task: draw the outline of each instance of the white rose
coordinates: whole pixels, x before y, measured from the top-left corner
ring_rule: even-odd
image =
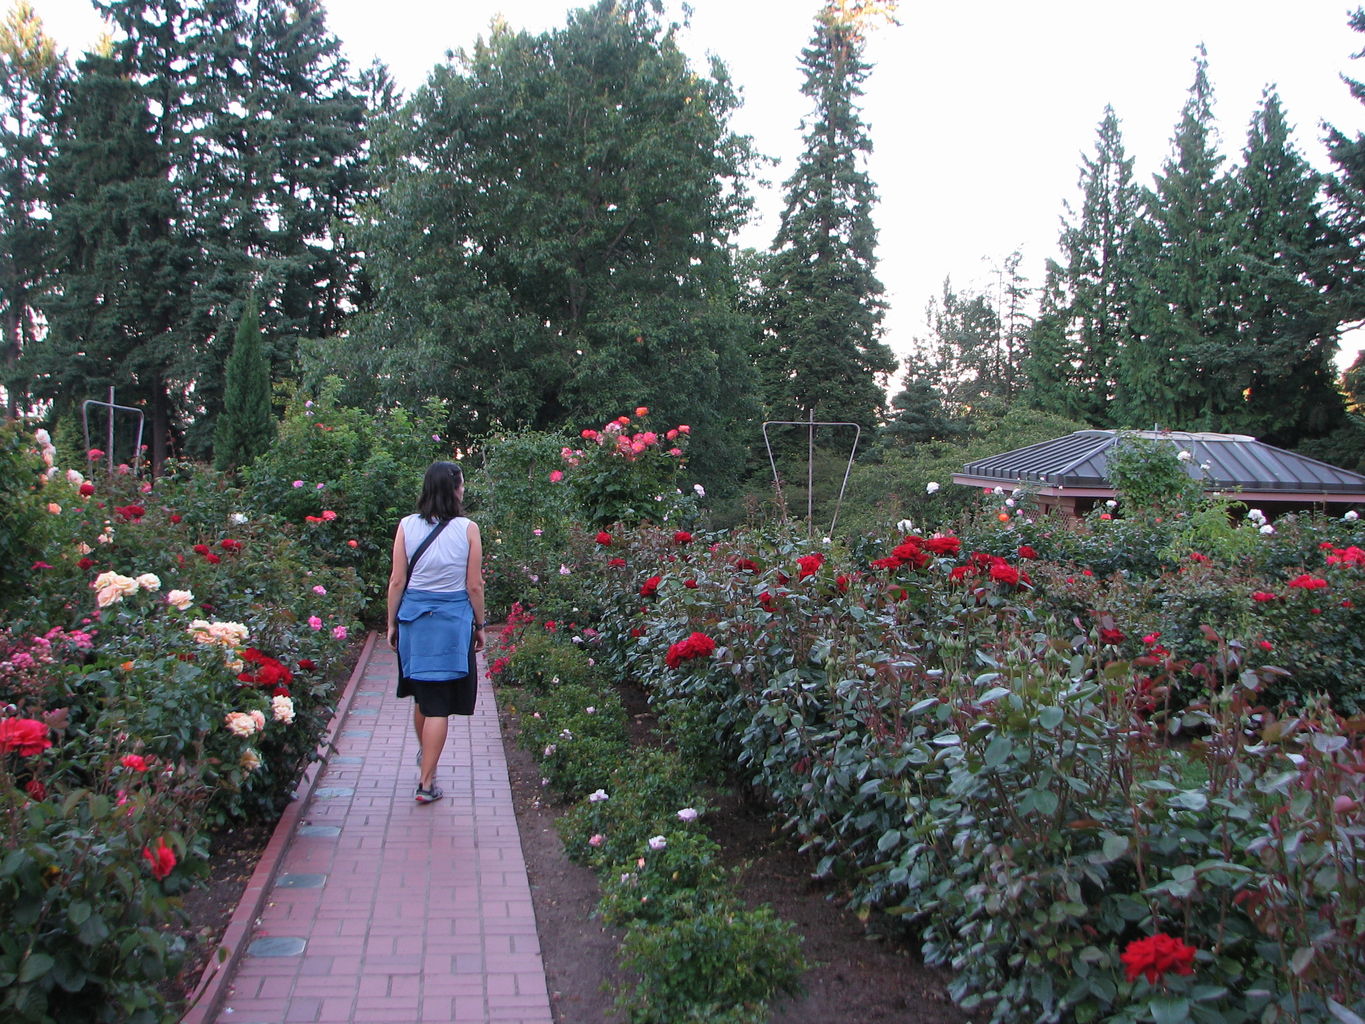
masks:
[[[274,696],[271,701],[272,713],[275,720],[284,724],[291,724],[295,717],[295,709],[293,699],[287,696]]]
[[[936,481],[931,481],[926,484],[926,494],[934,494],[939,490],[940,486]]]
[[[194,598],[192,592],[187,590],[172,590],[168,592],[166,599],[168,604],[182,611],[189,607]]]
[[[136,577],[136,583],[143,589],[150,591],[156,591],[160,589],[161,585],[161,581],[157,575],[150,573],[145,573]]]

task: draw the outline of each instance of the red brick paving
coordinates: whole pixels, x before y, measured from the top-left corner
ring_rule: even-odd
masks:
[[[454,717],[437,776],[446,799],[426,806],[414,802],[417,742],[411,726],[411,701],[395,699],[396,661],[388,646],[370,639],[332,727],[336,748],[307,788],[309,795],[284,816],[258,878],[265,903],[248,934],[235,936],[245,951],[184,1021],[208,1024],[414,1024],[485,1021],[500,1024],[552,1024],[547,988],[494,702],[483,669],[478,708],[471,718]],[[253,943],[270,938],[306,940],[299,955],[263,956]],[[334,826],[336,835],[300,834],[305,826]],[[316,887],[289,887],[290,882],[323,883]]]

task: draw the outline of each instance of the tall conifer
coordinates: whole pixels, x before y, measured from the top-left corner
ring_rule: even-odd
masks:
[[[1319,201],[1323,181],[1291,142],[1290,130],[1276,94],[1268,91],[1250,124],[1242,165],[1235,174],[1232,196],[1235,232],[1228,240],[1239,274],[1236,296],[1238,355],[1249,376],[1239,409],[1230,413],[1221,428],[1249,433],[1282,447],[1296,447],[1302,440],[1327,434],[1343,424],[1345,411],[1337,385],[1335,367],[1341,310],[1337,297],[1335,258],[1338,246]]]
[[[769,415],[777,419],[853,421],[868,429],[881,419],[885,403],[884,386],[897,361],[881,338],[885,304],[883,287],[876,275],[876,231],[871,214],[877,196],[865,166],[872,144],[857,103],[871,69],[864,57],[865,38],[876,20],[890,20],[897,4],[872,0],[827,0],[817,17],[814,35],[800,57],[805,79],[802,90],[815,107],[806,127],[804,152],[786,186],[786,204],[763,282],[767,315],[759,362]]]
[[[1206,55],[1202,47],[1196,60],[1196,74],[1172,141],[1172,151],[1143,200],[1144,216],[1138,221],[1132,315],[1134,338],[1119,352],[1116,419],[1123,425],[1215,430],[1240,404],[1242,391],[1250,384],[1249,370],[1238,354],[1234,299],[1237,271],[1228,241],[1235,234],[1228,179],[1222,174]]]
[[[1081,194],[1079,211],[1067,204],[1060,237],[1061,261],[1049,264],[1040,314],[1034,328],[1028,370],[1033,404],[1099,426],[1114,426],[1111,407],[1115,393],[1116,367],[1121,349],[1130,341],[1129,325],[1133,272],[1132,235],[1140,193],[1131,176],[1133,161],[1124,151],[1119,121],[1112,107],[1107,107],[1098,129],[1094,155],[1083,157],[1078,184]]]
[[[223,413],[217,419],[214,448],[215,464],[221,469],[235,469],[250,465],[256,457],[268,449],[273,438],[275,422],[271,407],[271,380],[270,363],[263,346],[259,324],[256,295],[253,291],[248,298],[226,366]]]
[[[28,385],[16,367],[21,354],[36,339],[36,295],[47,277],[50,222],[47,216],[47,176],[55,130],[56,103],[67,67],[28,0],[18,0],[0,23],[0,330],[0,386],[5,390],[7,415],[16,416],[27,406]]]

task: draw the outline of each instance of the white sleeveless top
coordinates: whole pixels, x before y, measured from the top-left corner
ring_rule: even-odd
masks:
[[[468,531],[471,521],[464,517],[454,518],[423,554],[409,578],[408,585],[410,589],[441,592],[462,592],[466,590],[469,550]],[[402,519],[406,553],[409,560],[421,544],[436,527],[416,513]]]

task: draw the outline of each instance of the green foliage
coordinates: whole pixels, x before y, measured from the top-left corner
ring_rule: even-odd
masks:
[[[872,144],[857,104],[871,68],[863,56],[867,31],[879,4],[862,5],[857,15],[848,14],[843,4],[826,4],[818,14],[811,41],[799,60],[805,76],[801,92],[813,103],[804,150],[786,187],[786,203],[771,254],[763,267],[761,300],[764,332],[757,353],[767,411],[771,419],[853,421],[869,431],[880,421],[885,403],[884,385],[897,363],[880,336],[885,307],[884,288],[876,276],[876,229],[871,218],[876,193],[862,163]]]
[[[633,750],[611,770],[602,788],[607,798],[582,800],[560,819],[558,826],[566,851],[571,858],[602,869],[639,855],[650,837],[664,832],[677,823],[676,812],[684,808],[701,806],[698,781],[691,768],[675,753],[645,748]],[[602,842],[595,844],[590,841],[595,836],[602,836]]]
[[[636,921],[654,923],[696,915],[722,898],[731,875],[719,861],[720,847],[709,836],[675,826],[662,834],[667,844],[660,850],[651,849],[647,842],[640,848],[638,857],[625,860],[602,872],[602,896],[599,907],[603,919],[611,925],[622,927]]]
[[[356,321],[351,339],[317,348],[307,373],[340,372],[361,404],[417,402],[437,395],[452,401],[448,429],[458,444],[517,428],[553,429],[567,422],[593,422],[643,403],[670,422],[686,422],[709,433],[698,461],[707,474],[721,477],[741,455],[735,428],[757,417],[748,345],[753,325],[737,308],[735,278],[727,243],[750,205],[743,181],[751,159],[749,142],[728,127],[737,101],[723,64],[694,69],[650,0],[601,0],[571,14],[566,25],[535,35],[500,25],[455,61],[439,66],[387,126],[382,172],[389,182],[360,235],[375,293],[373,308]]]
[[[22,574],[26,587],[5,603],[0,638],[0,707],[6,707],[5,726],[32,731],[33,746],[0,749],[0,916],[18,926],[0,939],[0,1015],[20,1022],[174,1021],[180,1008],[166,1003],[160,989],[179,969],[185,950],[174,932],[181,895],[206,868],[208,827],[271,815],[284,805],[332,712],[333,678],[360,603],[360,589],[352,571],[323,566],[285,523],[243,513],[242,495],[211,470],[176,464],[170,476],[143,484],[130,474],[55,475],[39,490],[10,497],[43,508],[40,528],[27,535],[35,560]]]
[[[271,407],[271,376],[269,360],[262,347],[256,296],[252,291],[238,326],[236,339],[226,365],[225,378],[224,408],[217,421],[214,449],[216,467],[223,470],[248,466],[269,447],[273,438],[275,422]]]
[[[952,476],[970,461],[1058,437],[1081,428],[1085,425],[1050,413],[1015,407],[1000,416],[977,416],[960,439],[935,441],[886,450],[853,466],[838,531],[843,536],[883,535],[898,521],[909,518],[920,530],[948,529],[962,516],[976,509],[981,499],[978,491],[951,483]],[[940,485],[931,492],[928,487],[932,482]]]
[[[1202,484],[1185,468],[1190,461],[1189,452],[1178,452],[1174,446],[1166,441],[1124,433],[1111,450],[1108,465],[1108,477],[1118,495],[1123,513],[1132,516],[1173,515],[1177,512],[1189,513],[1199,504],[1203,496]]]
[[[118,797],[111,791],[121,769],[106,766],[107,780],[95,790],[72,788],[51,799],[35,800],[19,789],[13,769],[29,775],[30,768],[12,755],[0,759],[0,911],[10,926],[0,938],[0,1011],[16,1024],[77,1024],[81,1022],[171,1022],[179,1014],[160,999],[156,987],[175,975],[184,958],[184,941],[166,927],[177,919],[179,901],[176,895],[189,887],[187,873],[204,864],[204,842],[181,824],[193,803],[193,787],[182,772],[170,783],[156,774],[122,779]],[[153,878],[144,850],[156,850],[162,843],[173,851],[177,864],[163,880]]]
[[[638,922],[630,926],[623,943],[623,963],[640,977],[634,989],[619,1000],[634,1024],[670,1024],[683,1020],[739,1022],[757,1022],[766,1019],[766,1000],[793,990],[805,965],[800,953],[800,940],[789,923],[778,920],[768,906],[750,910],[732,903],[715,905],[698,914],[670,919],[666,923]]]
[[[1325,1019],[1333,1004],[1359,1014],[1361,891],[1340,874],[1361,856],[1359,765],[1361,725],[1300,694],[1322,651],[1337,659],[1333,706],[1348,711],[1365,673],[1344,627],[1362,596],[1357,519],[1283,521],[1264,534],[1256,523],[1213,525],[1213,505],[1182,515],[1090,520],[1080,528],[987,509],[938,554],[924,537],[908,542],[935,557],[885,557],[902,539],[811,551],[808,542],[776,531],[742,535],[673,563],[650,530],[618,539],[630,569],[579,576],[600,589],[602,660],[644,684],[657,707],[691,706],[678,721],[728,755],[742,780],[760,788],[823,874],[841,881],[858,904],[908,919],[928,960],[954,968],[953,992],[965,1008],[990,1007],[995,1020],[1208,1021]],[[594,864],[619,865],[608,896],[613,916],[631,909],[629,862],[652,829],[666,830],[611,797],[578,807],[565,820],[566,849]],[[1120,954],[1156,932],[1176,937],[1195,950],[1192,976],[1127,977]],[[705,659],[665,659],[669,644],[698,629],[715,638],[715,651]],[[676,908],[675,922],[699,905],[685,890],[648,895]],[[646,575],[659,575],[659,602],[641,604],[637,586]],[[1329,951],[1346,965],[1341,972],[1303,969]],[[1194,539],[1217,542],[1216,555],[1179,547]],[[1101,576],[1083,560],[1104,557],[1116,568]],[[1290,641],[1272,633],[1294,623],[1305,631]],[[1274,710],[1284,695],[1298,696],[1296,710]]]
[[[300,539],[322,564],[355,569],[362,581],[369,610],[381,610],[391,565],[394,532],[401,517],[415,510],[422,477],[431,462],[450,455],[448,445],[439,438],[446,409],[436,400],[416,412],[401,408],[371,413],[337,404],[340,381],[330,381],[315,397],[300,392],[289,395],[286,413],[273,446],[244,473],[249,508],[284,520],[300,531]]]
[[[1133,159],[1125,154],[1119,119],[1108,105],[1098,130],[1094,155],[1083,157],[1078,184],[1082,197],[1078,212],[1070,208],[1059,239],[1062,260],[1048,265],[1040,314],[1031,333],[1027,364],[1030,404],[1100,427],[1113,427],[1113,404],[1119,355],[1129,336],[1136,269],[1132,232],[1138,211],[1139,190],[1132,180]]]
[[[172,450],[207,455],[223,400],[232,326],[242,316],[242,296],[255,287],[274,365],[292,365],[300,338],[334,335],[357,299],[358,264],[346,227],[371,182],[362,158],[367,145],[364,103],[317,0],[202,0],[192,3],[106,3],[111,32],[109,45],[82,57],[58,104],[61,114],[33,181],[45,185],[43,206],[51,215],[48,279],[39,304],[49,329],[26,347],[21,364],[28,392],[54,400],[60,412],[116,386],[120,403],[147,410],[151,461],[157,468]]]
[[[568,799],[578,799],[603,786],[620,763],[628,748],[623,707],[613,691],[568,683],[561,683],[537,695],[528,693],[520,702],[519,743],[539,757],[543,776],[557,793]]]
[[[44,478],[43,469],[33,437],[18,422],[0,424],[0,605],[22,593],[27,587],[28,568],[35,560],[42,546],[45,513],[38,492]]]

